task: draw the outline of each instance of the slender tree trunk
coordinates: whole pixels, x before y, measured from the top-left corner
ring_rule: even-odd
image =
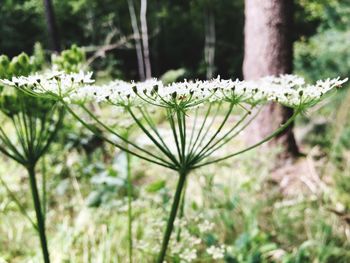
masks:
[[[149,47],[148,32],[146,16],[147,8],[147,0],[141,0],[140,16],[141,28],[141,35],[143,47],[143,54],[145,70],[145,75],[147,79],[151,78],[152,75],[151,70],[151,66],[149,54]]]
[[[216,36],[215,29],[215,16],[213,10],[213,8],[208,7],[207,9],[206,7],[205,18],[205,63],[206,61],[207,70],[206,75],[207,79],[211,79],[213,77],[214,73],[214,69],[215,47]]]
[[[293,17],[293,0],[245,0],[245,48],[243,68],[244,79],[256,79],[264,76],[286,74],[292,72],[293,47],[292,37]],[[252,127],[253,131],[253,139],[258,140],[269,134],[292,115],[293,110],[276,104],[270,104],[264,108],[257,120],[256,125]],[[280,158],[294,158],[299,154],[291,125],[284,133],[275,139],[272,143],[279,143],[283,148]]]
[[[135,41],[135,45],[137,57],[139,76],[141,81],[145,80],[145,75],[144,62],[142,51],[142,47],[140,34],[137,19],[133,0],[128,0],[128,5],[133,32]]]
[[[52,50],[57,51],[55,52],[60,52],[61,47],[60,46],[60,41],[56,23],[55,15],[53,6],[51,0],[43,0],[45,12],[46,22],[47,20],[47,26],[49,37],[51,42],[51,46]]]

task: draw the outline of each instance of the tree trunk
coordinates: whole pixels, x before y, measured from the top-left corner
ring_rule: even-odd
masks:
[[[152,75],[151,70],[151,66],[149,54],[149,50],[148,33],[147,22],[146,18],[147,6],[147,0],[141,0],[140,15],[141,31],[141,35],[143,47],[143,54],[145,70],[145,75],[147,79],[151,78]]]
[[[258,78],[269,75],[276,75],[291,73],[292,71],[293,49],[292,32],[293,24],[293,0],[245,0],[245,47],[243,69],[244,78],[248,80]],[[269,134],[292,115],[293,110],[276,104],[270,104],[263,109],[252,128],[254,136],[253,140],[258,140]],[[291,125],[285,132],[276,138],[271,143],[275,144],[277,143],[283,147],[280,157],[284,159],[296,157],[299,153],[293,133],[293,128]]]
[[[57,52],[60,52],[60,41],[58,32],[56,22],[53,5],[51,0],[43,0],[44,2],[45,18],[46,16],[47,26],[48,32],[51,43],[51,49]]]
[[[132,28],[135,41],[135,45],[137,57],[139,76],[140,80],[143,81],[145,80],[145,76],[144,61],[142,51],[141,39],[138,24],[134,5],[133,0],[128,0],[128,5],[131,21]]]
[[[215,16],[213,10],[213,8],[209,6],[205,8],[205,47],[204,49],[206,66],[207,68],[206,75],[207,79],[211,79],[214,75],[214,69],[215,47],[216,36],[215,29]]]

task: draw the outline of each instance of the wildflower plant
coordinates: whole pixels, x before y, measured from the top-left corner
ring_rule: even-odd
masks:
[[[224,258],[226,250],[225,246],[214,242],[215,244],[208,244],[208,237],[213,230],[214,224],[200,216],[195,216],[193,215],[188,217],[177,218],[174,223],[174,230],[182,230],[181,240],[177,239],[176,235],[172,235],[169,242],[169,248],[167,252],[167,259],[171,262],[197,262],[199,259],[204,261],[213,262]],[[151,254],[158,254],[163,236],[162,230],[166,225],[166,220],[160,216],[152,219],[142,216],[141,218],[142,222],[147,224],[147,229],[144,228],[141,239],[135,241],[135,246],[146,255]]]
[[[62,124],[65,111],[61,104],[54,100],[49,100],[31,96],[17,87],[25,85],[29,87],[30,83],[17,79],[9,85],[8,81],[4,81],[1,86],[0,107],[0,116],[2,125],[0,128],[0,152],[14,160],[21,165],[27,170],[36,216],[36,221],[33,221],[15,197],[14,199],[39,235],[44,261],[45,263],[50,262],[49,252],[47,242],[45,222],[46,206],[45,188],[42,194],[39,193],[38,182],[38,177],[36,173],[36,167],[40,159],[43,157],[54,140]],[[76,85],[81,85],[81,80],[73,79],[74,75],[68,75],[71,81],[71,88],[76,87]]]
[[[7,85],[14,86],[31,95],[49,99],[61,102],[71,114],[86,127],[117,147],[138,157],[149,162],[168,168],[178,173],[178,180],[176,190],[163,237],[157,262],[162,263],[165,258],[177,214],[184,191],[186,179],[193,170],[228,159],[257,147],[282,132],[298,115],[319,102],[334,89],[346,81],[338,79],[328,79],[312,85],[305,84],[304,79],[296,76],[288,75],[283,75],[279,77],[268,77],[255,81],[239,81],[225,80],[218,78],[207,81],[187,81],[165,85],[154,79],[139,83],[119,81],[114,81],[107,85],[78,87],[72,84],[71,77],[58,72],[54,78],[43,75],[17,78],[2,81]],[[276,102],[294,109],[294,115],[271,134],[262,140],[246,148],[223,155],[220,150],[248,126],[259,113],[259,107],[270,102]],[[127,139],[115,128],[119,123],[110,124],[102,119],[102,115],[96,109],[96,105],[107,105],[117,110],[108,114],[127,114],[136,124],[153,147],[142,146],[131,136]],[[78,73],[79,82],[91,83],[91,74]],[[172,136],[166,137],[159,128],[163,125],[168,126]],[[164,123],[159,125],[156,117],[159,112],[163,115]],[[233,119],[232,115],[238,111],[243,112],[239,119]],[[208,253],[217,254],[214,247]]]

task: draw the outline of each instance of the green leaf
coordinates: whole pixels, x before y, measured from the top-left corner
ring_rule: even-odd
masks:
[[[150,193],[154,193],[157,192],[162,189],[166,186],[166,184],[165,180],[162,180],[154,182],[153,183],[147,186],[146,191]]]

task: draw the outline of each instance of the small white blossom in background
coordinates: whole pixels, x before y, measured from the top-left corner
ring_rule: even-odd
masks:
[[[205,222],[199,224],[198,227],[200,232],[202,233],[211,232],[209,231],[213,230],[214,226],[214,223],[210,222],[207,220],[203,221]]]
[[[224,258],[225,252],[225,248],[223,245],[218,247],[216,246],[212,246],[208,248],[207,248],[206,252],[210,255],[212,256],[212,258],[216,260],[216,259],[220,259]]]
[[[203,257],[204,258],[208,258],[205,247],[205,241],[203,243],[204,233],[198,233],[195,226],[200,225],[203,230],[207,231],[213,227],[213,223],[199,215],[196,216],[178,219],[175,221],[174,230],[169,243],[169,248],[167,255],[170,257],[178,259],[181,263],[190,262],[195,262]],[[148,226],[144,230],[142,238],[134,241],[135,247],[143,251],[156,254],[160,247],[163,235],[163,230],[165,226],[165,220],[167,219],[160,216],[154,215],[151,219],[150,217],[140,218],[140,222]],[[218,259],[222,258],[219,254],[220,250],[223,255],[225,251],[224,246],[216,248],[214,252],[216,258]],[[178,229],[181,229],[181,236],[180,240],[177,239]],[[210,255],[213,259],[214,256]]]
[[[197,250],[195,249],[191,249],[187,248],[179,255],[181,259],[185,260],[187,262],[191,262],[197,258]]]

